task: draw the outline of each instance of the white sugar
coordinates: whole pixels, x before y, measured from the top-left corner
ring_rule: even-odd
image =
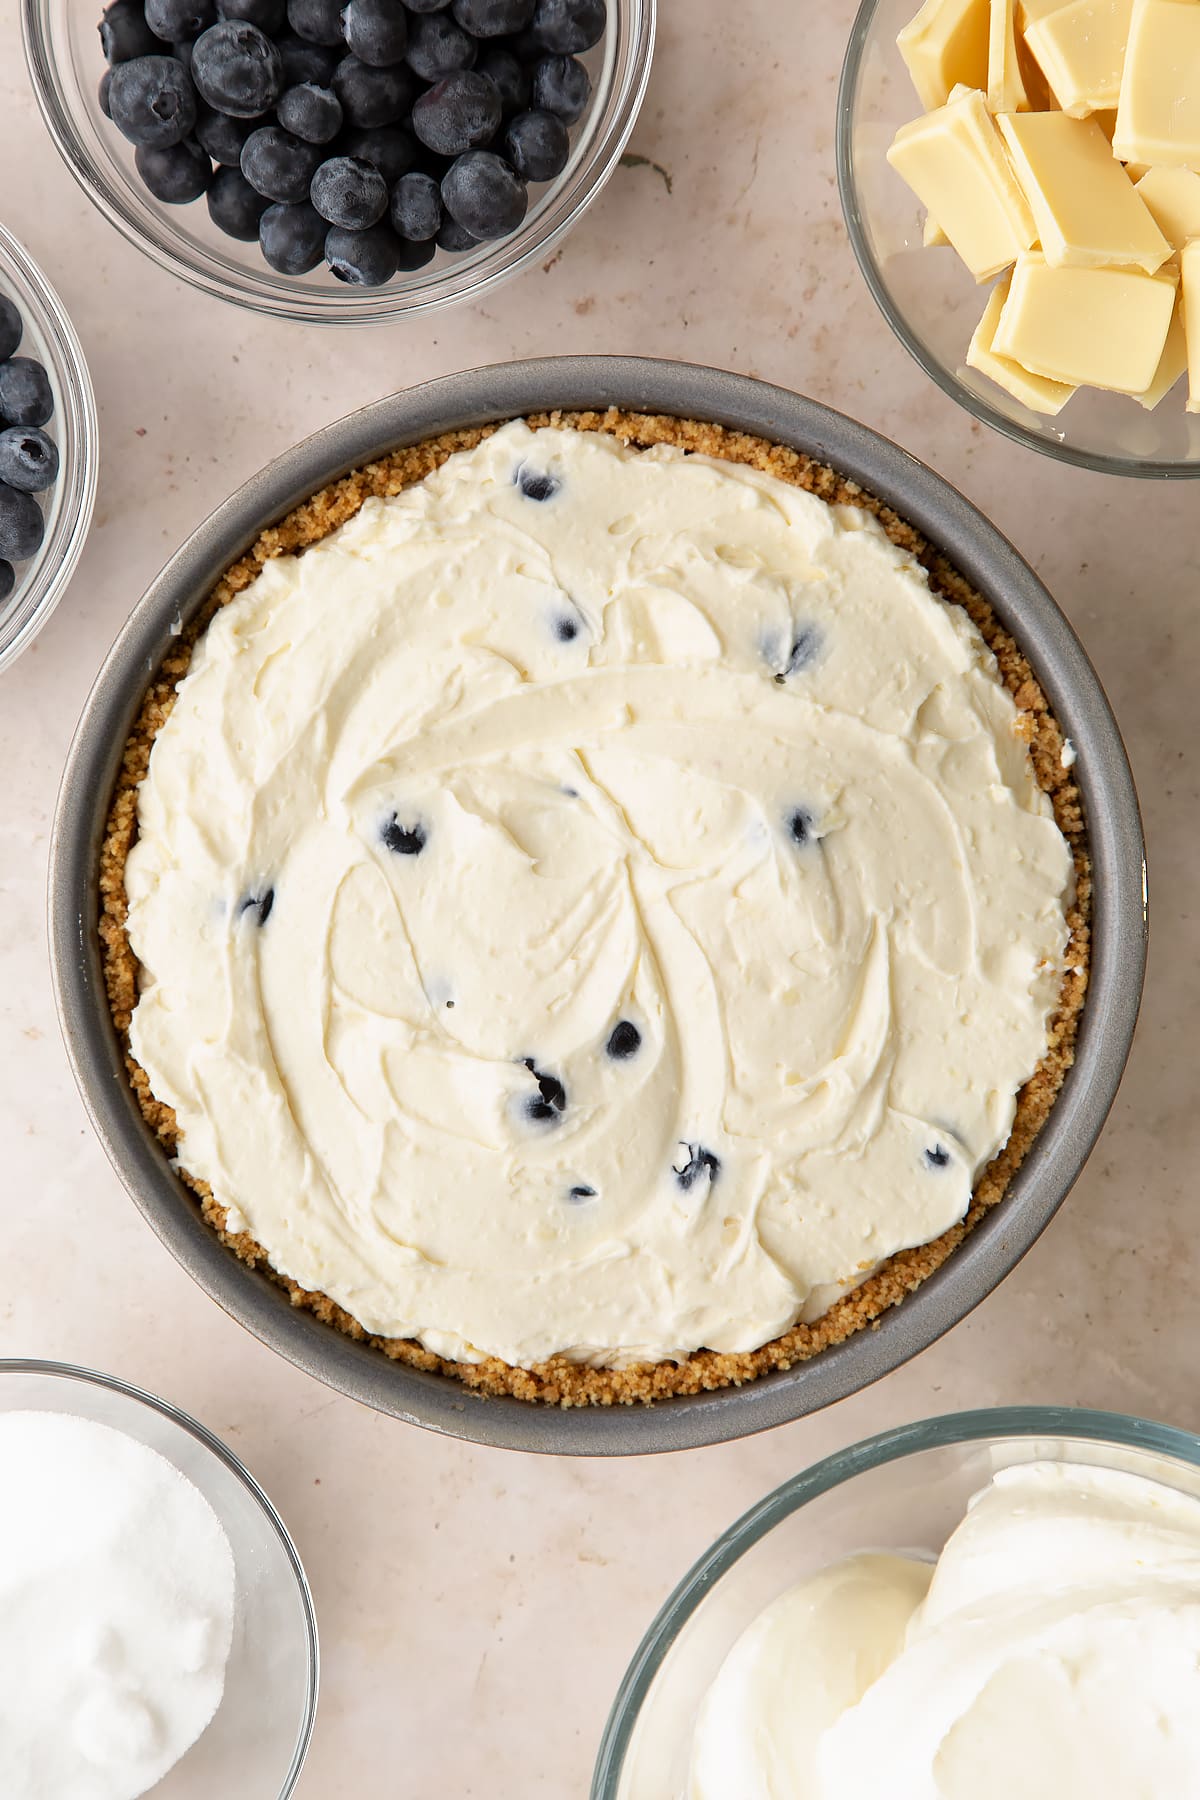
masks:
[[[135,1800],[159,1781],[207,1728],[220,1702],[232,1636],[235,1580],[231,1546],[213,1510],[194,1486],[165,1458],[117,1430],[68,1415],[27,1411],[0,1415],[0,1796],[25,1800]]]

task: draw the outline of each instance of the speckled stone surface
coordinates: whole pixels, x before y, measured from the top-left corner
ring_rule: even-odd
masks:
[[[0,1197],[4,1227],[0,1354],[58,1357],[104,1368],[163,1393],[221,1433],[274,1495],[313,1576],[325,1652],[322,1704],[303,1798],[549,1800],[584,1793],[609,1699],[644,1626],[679,1575],[736,1514],[800,1465],[887,1424],[957,1407],[1016,1401],[1077,1402],[1141,1412],[1200,1430],[1199,1108],[1195,1102],[1197,775],[1192,750],[1200,669],[1200,487],[1123,482],[1064,469],[986,433],[932,386],[890,336],[859,279],[840,221],[833,170],[833,93],[854,6],[746,0],[735,10],[718,0],[664,0],[660,50],[634,153],[557,257],[474,307],[375,332],[325,332],[260,321],[173,283],[109,229],[62,169],[28,92],[14,7],[0,19],[0,215],[43,264],[73,315],[92,363],[106,441],[94,532],[72,587],[41,639],[0,682]],[[385,390],[460,367],[549,351],[639,351],[721,364],[805,390],[886,432],[962,487],[1034,563],[1080,631],[1122,720],[1148,819],[1154,950],[1139,1040],[1114,1117],[1072,1199],[1017,1273],[968,1321],[904,1371],[823,1415],[750,1442],[656,1461],[553,1463],[475,1450],[408,1430],[327,1393],[259,1347],[191,1285],[142,1223],[91,1137],[59,1044],[44,945],[43,900],[48,833],[61,763],[82,699],[120,621],[177,542],[240,480],[300,436]]]

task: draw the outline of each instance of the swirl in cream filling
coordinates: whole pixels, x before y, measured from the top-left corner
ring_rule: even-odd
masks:
[[[965,1213],[975,1177],[1010,1134],[1017,1091],[1040,1061],[1061,975],[1072,859],[1034,776],[1015,708],[976,629],[863,512],[834,508],[761,472],[664,448],[636,453],[609,436],[516,422],[393,499],[376,500],[304,555],[272,560],[202,635],[139,792],[139,837],[128,859],[129,938],[144,970],[131,1047],[181,1126],[180,1158],[289,1277],[329,1295],[373,1333],[416,1338],[443,1355],[531,1364],[557,1353],[599,1365],[755,1348],[830,1302],[896,1249],[929,1241]]]

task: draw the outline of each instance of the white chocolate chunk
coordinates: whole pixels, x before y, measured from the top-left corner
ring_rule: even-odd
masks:
[[[1034,221],[982,93],[972,90],[899,130],[887,155],[890,163],[914,191],[978,281],[988,280],[1012,263],[1018,254],[1036,242]]]
[[[946,235],[932,215],[927,213],[924,222],[922,237],[923,247],[927,248],[940,247],[949,247],[949,240]]]
[[[1136,269],[1052,267],[1040,252],[1031,252],[1019,258],[994,336],[994,349],[1034,373],[1078,386],[1087,385],[1137,396],[1146,392],[1155,382],[1175,304],[1177,277],[1169,265],[1151,276]]]
[[[1026,26],[1025,40],[1046,77],[1062,111],[1079,117],[1118,105],[1133,0],[1072,0]]]
[[[1031,208],[1043,252],[1050,265],[1086,268],[1135,265],[1151,274],[1165,262],[1173,249],[1122,168],[1097,122],[1058,113],[1004,115],[997,121]]]
[[[1181,250],[1190,239],[1200,237],[1200,175],[1190,169],[1156,167],[1148,170],[1136,183],[1137,192],[1174,250]]]
[[[1014,360],[996,353],[993,346],[996,327],[1009,291],[1010,281],[1006,277],[991,290],[986,308],[969,346],[966,359],[968,365],[983,374],[1035,412],[1051,416],[1057,415],[1075,391],[1074,387],[1031,373]]]
[[[1200,239],[1185,245],[1182,255],[1182,312],[1184,321],[1189,387],[1187,406],[1188,412],[1200,412]]]
[[[945,104],[954,86],[961,83],[973,88],[983,88],[987,84],[990,17],[989,0],[926,0],[914,18],[899,33],[896,41],[925,110],[932,111]]]
[[[1196,0],[1135,0],[1121,85],[1114,150],[1123,161],[1156,165],[1200,167],[1200,3]]]
[[[1136,396],[1140,405],[1148,411],[1153,411],[1173,388],[1187,370],[1188,358],[1181,297],[1174,311],[1157,372],[1151,386],[1142,394]]]
[[[1015,0],[991,0],[987,89],[988,105],[994,114],[1028,110],[1030,105],[1018,60],[1015,21]]]

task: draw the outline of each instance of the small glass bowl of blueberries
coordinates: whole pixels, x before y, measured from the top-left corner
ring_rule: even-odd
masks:
[[[23,0],[26,53],[44,116],[70,169],[109,219],[163,267],[211,293],[267,313],[308,322],[367,323],[471,297],[541,258],[595,196],[620,158],[645,93],[653,46],[656,0],[108,0]]]
[[[60,301],[22,244],[0,225],[0,671],[13,661],[42,627],[64,591],[83,548],[94,506],[98,469],[98,424],[93,390],[80,342]]]

